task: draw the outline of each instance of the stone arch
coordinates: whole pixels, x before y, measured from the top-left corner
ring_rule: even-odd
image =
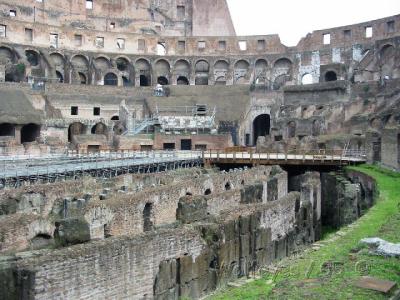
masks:
[[[269,114],[261,114],[256,117],[253,121],[253,144],[256,145],[257,141],[260,136],[266,136],[270,134],[271,123],[271,119]]]
[[[386,45],[382,46],[379,52],[379,56],[380,60],[385,60],[394,55],[395,53],[395,47],[391,44],[384,44]]]
[[[332,71],[327,71],[324,76],[325,82],[328,82],[337,81],[337,76],[336,72]]]
[[[0,124],[0,136],[10,136],[14,137],[15,135],[15,125],[8,123],[4,123]]]
[[[155,62],[155,71],[157,79],[157,82],[161,81],[165,83],[165,82],[167,83],[162,85],[166,85],[169,84],[170,72],[170,65],[168,61],[164,59],[160,59]]]
[[[77,122],[73,122],[75,123],[70,124],[68,128],[68,141],[71,142],[72,142],[74,136],[79,135],[81,135],[85,133],[85,126],[83,123]]]
[[[386,79],[390,79],[399,77],[399,72],[393,72],[396,68],[395,49],[391,44],[385,44],[381,49],[379,53],[379,57],[381,66],[382,74],[382,78]]]
[[[275,61],[273,71],[274,82],[273,89],[277,90],[284,86],[288,80],[290,80],[292,72],[292,65],[293,65],[292,61],[287,58],[280,58]]]
[[[104,85],[111,86],[117,86],[118,84],[118,76],[115,74],[111,72],[108,72],[104,77]]]
[[[190,64],[187,60],[181,59],[180,59],[176,61],[174,65],[174,72],[178,75],[189,76],[190,74]]]
[[[79,54],[74,56],[71,59],[71,65],[72,65],[74,69],[78,70],[87,71],[89,67],[89,62],[87,58],[84,56]]]
[[[287,126],[287,130],[288,138],[294,138],[296,135],[296,123],[295,121],[291,121],[289,122],[288,122]]]
[[[111,67],[111,64],[110,59],[105,56],[100,56],[94,59],[94,65],[96,69],[104,72],[105,71]]]
[[[50,57],[56,67],[61,67],[63,68],[65,63],[65,59],[63,55],[57,52],[54,52],[50,54]]]
[[[33,123],[29,123],[31,124],[24,125],[21,129],[21,143],[27,143],[36,141],[36,140],[40,135],[40,125],[35,124]]]
[[[143,215],[143,231],[145,232],[153,230],[154,226],[154,206],[153,208],[154,204],[149,202],[145,204],[142,215]]]
[[[169,83],[168,77],[167,79],[165,76],[160,76],[158,77],[157,78],[157,84],[161,85],[165,86],[163,85],[168,85]]]
[[[127,58],[123,56],[118,56],[120,57],[116,58],[115,63],[118,70],[122,72],[129,72],[132,67],[131,61]]]
[[[195,65],[195,85],[208,85],[209,79],[209,73],[210,67],[209,63],[205,60],[203,59],[201,59],[197,61]]]
[[[141,59],[136,60],[135,64],[135,68],[137,71],[138,76],[139,74],[139,85],[142,86],[150,86],[151,84],[151,66],[148,60],[143,58],[139,58]]]
[[[249,71],[249,67],[250,65],[248,61],[244,60],[240,60],[236,62],[234,66],[234,82],[237,84],[245,84],[247,80],[247,76]]]
[[[40,54],[38,52],[34,50],[28,49],[29,50],[25,50],[25,55],[27,60],[31,66],[38,66],[40,63]]]
[[[13,49],[6,46],[1,46],[0,49],[0,63],[3,64],[7,64],[14,63],[16,58],[15,55],[15,53]]]
[[[266,75],[268,67],[268,62],[264,59],[257,59],[255,63],[255,83],[258,84],[266,84]]]
[[[100,122],[99,122],[92,127],[91,132],[92,134],[101,135],[107,135],[108,131],[108,129],[106,125],[104,123]]]
[[[313,76],[311,74],[307,73],[305,73],[304,75],[303,73],[301,80],[301,84],[304,85],[312,84],[313,82]]]
[[[214,65],[214,69],[215,85],[226,85],[227,81],[227,77],[229,70],[229,63],[225,60],[217,60]]]

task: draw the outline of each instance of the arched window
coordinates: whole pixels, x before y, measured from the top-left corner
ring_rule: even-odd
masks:
[[[28,124],[22,127],[21,132],[21,143],[25,143],[34,142],[40,135],[40,125],[34,124],[30,123],[32,124]]]
[[[311,74],[304,74],[302,77],[301,83],[304,85],[312,84],[313,82],[313,78]]]
[[[113,73],[107,73],[104,77],[104,85],[111,86],[117,86],[118,84],[118,80],[117,76]]]
[[[325,81],[327,82],[336,81],[337,79],[337,74],[333,71],[328,71],[327,73],[326,71],[325,77]]]
[[[259,136],[266,136],[270,134],[270,115],[266,114],[262,114],[255,118],[253,122],[253,144],[256,145]]]

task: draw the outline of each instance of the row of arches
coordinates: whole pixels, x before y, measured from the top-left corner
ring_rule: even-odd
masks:
[[[36,141],[39,136],[40,138],[40,129],[41,129],[40,125],[31,123],[21,126],[23,127],[18,127],[14,124],[7,123],[4,123],[0,124],[0,137],[10,137],[15,138],[18,129],[20,136],[20,142],[21,144],[26,143],[28,143]]]
[[[74,136],[86,134],[87,128],[87,126],[82,123],[78,122],[75,122],[68,126],[68,141],[70,142],[72,141]],[[107,125],[101,122],[99,122],[91,127],[90,129],[90,133],[92,134],[101,135],[107,135],[109,131]]]

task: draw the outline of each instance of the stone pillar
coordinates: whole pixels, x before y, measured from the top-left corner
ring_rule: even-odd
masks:
[[[15,139],[18,145],[19,144],[21,143],[21,130],[23,126],[24,125],[16,125],[15,128]]]
[[[0,65],[0,82],[5,82],[5,65]]]

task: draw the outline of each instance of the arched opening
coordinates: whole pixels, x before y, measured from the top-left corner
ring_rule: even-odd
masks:
[[[186,77],[182,76],[179,76],[177,79],[177,85],[189,85],[189,81]]]
[[[87,80],[85,74],[84,74],[80,72],[78,74],[79,76],[79,80],[80,84],[85,85],[87,84]]]
[[[32,50],[26,50],[25,53],[27,59],[31,66],[38,66],[39,62],[39,57],[38,53]]]
[[[30,240],[30,249],[32,250],[36,250],[45,248],[53,244],[53,240],[50,234],[40,233]]]
[[[164,85],[168,85],[168,83],[169,83],[167,78],[163,76],[161,76],[157,78],[157,83],[164,86]]]
[[[225,185],[225,190],[228,191],[232,189],[232,187],[230,183],[228,181]]]
[[[2,123],[4,124],[0,124],[0,136],[7,136],[14,137],[15,135],[15,126],[11,124],[7,123]]]
[[[104,85],[109,86],[117,86],[118,84],[118,77],[113,73],[107,73],[104,77]]]
[[[285,86],[285,85],[288,80],[288,75],[282,74],[284,75],[281,75],[275,78],[275,80],[273,84],[273,90],[278,90],[282,87]]]
[[[175,63],[174,68],[174,72],[178,78],[177,83],[179,86],[179,78],[182,78],[183,80],[181,84],[186,85],[185,80],[185,78],[188,83],[187,85],[189,84],[189,80],[188,79],[190,76],[190,64],[185,60],[179,60]]]
[[[91,134],[102,135],[107,135],[108,130],[106,125],[102,123],[97,123],[97,124],[93,126],[91,130]]]
[[[34,124],[30,123],[32,124],[28,124],[22,127],[21,132],[21,143],[25,143],[34,142],[40,135],[40,125]]]
[[[211,188],[210,190],[209,188],[205,190],[204,195],[210,195],[212,193]]]
[[[58,79],[59,84],[60,83],[63,83],[64,81],[63,75],[58,71],[56,71],[56,75]]]
[[[288,130],[288,138],[294,138],[296,135],[296,123],[294,121],[290,121],[287,126]]]
[[[94,62],[95,68],[104,72],[105,71],[111,67],[111,64],[108,58],[104,57],[99,57],[94,60]]]
[[[229,71],[229,63],[224,60],[218,60],[214,65],[214,76],[216,77],[215,81],[215,85],[226,85],[228,73]]]
[[[201,60],[197,62],[195,66],[195,85],[208,85],[209,77],[209,66],[208,62],[204,60]]]
[[[253,122],[253,144],[256,145],[259,136],[266,136],[270,134],[270,115],[266,114],[262,114],[255,118]]]
[[[154,226],[153,221],[153,204],[151,203],[146,203],[146,204],[143,211],[143,231],[145,232],[150,231],[152,230]]]
[[[122,57],[118,58],[117,57],[116,63],[117,69],[122,72],[127,71],[129,66],[129,61],[126,59]]]
[[[140,86],[150,86],[151,84],[151,77],[150,72],[151,74],[151,69],[150,65],[148,61],[144,59],[140,59],[136,61],[135,69],[136,69],[139,75]]]
[[[73,138],[73,136],[77,135],[81,135],[84,134],[85,130],[85,128],[84,124],[77,122],[75,122],[70,125],[68,129],[68,141],[71,142]]]
[[[326,82],[337,81],[337,74],[333,71],[330,71],[326,72],[325,76],[325,80]]]
[[[313,78],[311,74],[304,74],[302,77],[301,81],[302,85],[306,85],[314,83],[313,82]]]
[[[248,73],[249,68],[249,64],[247,61],[243,60],[239,60],[234,66],[234,75],[235,83],[238,84],[245,84],[247,80],[246,80]]]

